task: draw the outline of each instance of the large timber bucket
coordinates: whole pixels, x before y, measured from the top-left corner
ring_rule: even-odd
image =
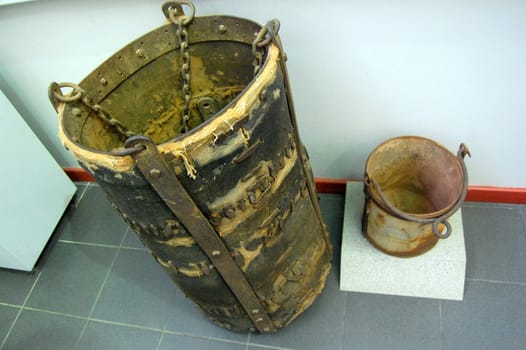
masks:
[[[463,159],[469,152],[465,145],[461,144],[456,157],[440,144],[422,137],[406,136],[389,139],[374,149],[367,160],[365,170],[365,189],[366,197],[362,223],[364,235],[375,247],[388,254],[401,257],[413,257],[427,252],[442,238],[447,238],[453,230],[446,219],[456,212],[463,202],[467,193],[468,175]]]
[[[49,95],[59,114],[61,139],[83,167],[93,175],[123,218],[134,230],[157,261],[190,299],[202,309],[209,318],[221,326],[236,331],[272,332],[288,324],[308,307],[322,290],[330,269],[331,248],[316,196],[309,161],[298,134],[283,54],[278,35],[279,22],[274,20],[263,26],[248,20],[225,16],[193,17],[194,6],[187,1],[165,3],[163,9],[168,23],[132,42],[103,63],[79,84],[51,84]],[[183,7],[191,8],[185,15]],[[72,88],[67,94],[62,90]]]

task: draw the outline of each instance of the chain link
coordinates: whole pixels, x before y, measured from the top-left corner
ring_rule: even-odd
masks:
[[[103,107],[98,104],[92,105],[83,99],[82,102],[89,108],[93,110],[102,121],[109,125],[113,127],[122,135],[126,137],[130,137],[136,135],[136,133],[131,131],[124,126],[121,122],[116,119],[111,117],[108,112],[103,109]]]
[[[274,41],[278,33],[280,25],[280,21],[273,19],[265,24],[256,35],[254,40],[252,44],[252,52],[254,56],[253,67],[254,65],[254,75],[257,75],[264,63],[264,57],[265,51],[267,46]]]
[[[182,90],[182,96],[184,102],[182,112],[182,124],[180,132],[185,133],[189,130],[190,108],[190,102],[192,94],[190,81],[191,77],[190,62],[190,56],[188,50],[189,44],[187,26],[193,19],[195,13],[195,9],[192,3],[188,1],[180,0],[182,1],[172,1],[167,3],[163,6],[163,10],[172,23],[173,23],[177,26],[176,37],[178,41],[181,59],[181,75],[183,83]],[[190,14],[188,16],[183,13],[182,6],[183,4],[189,6],[190,10]]]
[[[123,136],[128,137],[135,135],[136,133],[125,127],[121,122],[116,119],[111,117],[107,111],[105,111],[103,107],[98,104],[93,104],[90,98],[86,94],[85,90],[78,85],[73,83],[59,83],[53,82],[49,88],[49,98],[55,106],[57,101],[68,103],[79,101],[83,103],[87,107],[96,114],[98,118],[102,120],[104,123],[113,127]],[[63,95],[62,90],[60,90],[65,87],[73,89],[69,95]]]
[[[254,68],[254,77],[258,73],[264,63],[263,60],[265,49],[265,42],[271,42],[266,38],[267,30],[267,25],[264,25],[261,29],[257,34],[252,44],[252,52],[254,56],[253,64]]]
[[[178,40],[180,45],[180,53],[182,62],[181,67],[181,73],[183,84],[182,90],[182,94],[184,101],[182,112],[182,132],[185,133],[190,129],[188,124],[190,117],[190,106],[191,92],[192,94],[190,83],[191,74],[190,69],[190,57],[188,51],[188,33],[185,26],[181,23],[184,21],[177,21],[178,28],[176,34]]]

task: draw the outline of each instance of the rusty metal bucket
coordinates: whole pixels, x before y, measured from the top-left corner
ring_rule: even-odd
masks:
[[[305,310],[321,292],[331,268],[331,246],[318,203],[310,164],[298,133],[283,51],[278,34],[279,22],[273,20],[262,26],[249,20],[226,16],[193,17],[194,7],[189,1],[170,1],[162,7],[168,23],[135,40],[104,62],[79,84],[51,84],[49,92],[51,101],[59,113],[59,137],[83,167],[92,174],[122,217],[137,234],[154,258],[180,288],[213,322],[229,330],[271,332],[287,325]],[[65,86],[73,89],[69,94],[62,93]],[[191,8],[187,15],[182,6]]]
[[[362,226],[364,236],[378,249],[390,255],[402,257],[413,257],[427,252],[441,239],[447,238],[453,231],[447,219],[457,211],[464,201],[467,191],[468,179],[467,170],[463,160],[469,152],[465,145],[461,144],[456,156],[436,142],[422,137],[405,136],[391,139],[376,147],[370,155],[366,163],[364,184],[365,198]]]

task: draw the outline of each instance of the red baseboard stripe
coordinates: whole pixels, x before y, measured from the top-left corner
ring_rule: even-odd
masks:
[[[508,203],[513,204],[526,204],[526,188],[490,187],[492,186],[470,186],[467,193],[466,201],[482,202]],[[344,179],[322,178],[315,178],[316,188],[319,193],[330,193],[334,194],[338,193],[342,194],[345,193],[346,185],[349,180]],[[72,181],[87,182],[93,182],[94,178],[87,172],[80,168],[64,168],[65,173],[70,177]]]
[[[482,202],[508,203],[513,204],[526,204],[526,188],[513,188],[501,187],[479,186],[469,186],[468,191],[465,201]]]
[[[341,193],[346,193],[346,185],[349,180],[341,179],[325,178],[315,177],[316,188],[317,192],[322,193],[330,193],[334,194]]]
[[[85,182],[94,182],[95,180],[92,175],[88,173],[88,172],[81,168],[64,167],[63,169],[70,178],[72,181]]]

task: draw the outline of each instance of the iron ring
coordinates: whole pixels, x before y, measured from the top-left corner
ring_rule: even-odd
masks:
[[[434,234],[437,238],[442,239],[448,238],[451,234],[452,232],[452,228],[450,223],[446,220],[441,221],[439,220],[434,220],[432,224],[432,229]],[[445,225],[446,229],[445,233],[440,233],[438,229],[438,224],[441,223]]]
[[[55,99],[61,102],[71,102],[79,100],[85,92],[79,85],[72,83],[64,82],[62,83],[52,83],[50,86],[50,91]],[[67,96],[63,95],[61,89],[65,87],[68,87],[72,89],[72,95]]]
[[[181,0],[177,1],[169,1],[163,4],[162,9],[164,14],[166,18],[171,20],[174,23],[179,23],[184,26],[188,25],[193,19],[195,15],[195,6],[190,1],[186,0]],[[189,16],[185,14],[182,8],[182,5],[187,5],[190,10]]]

